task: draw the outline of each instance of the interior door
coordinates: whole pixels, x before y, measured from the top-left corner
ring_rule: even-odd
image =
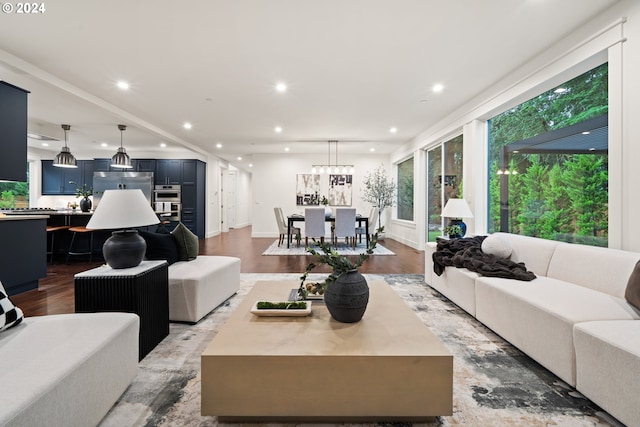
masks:
[[[220,214],[221,226],[220,228],[221,232],[228,232],[229,230],[227,223],[226,206],[227,205],[226,200],[227,171],[227,168],[221,168],[220,191]]]

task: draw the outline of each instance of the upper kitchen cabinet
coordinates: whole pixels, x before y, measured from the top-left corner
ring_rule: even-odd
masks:
[[[78,168],[62,168],[53,166],[53,160],[42,160],[42,195],[74,195],[77,189],[83,185],[92,186],[93,173],[94,169],[94,162],[91,160],[77,160]]]
[[[108,172],[113,170],[110,168],[111,160],[112,159],[107,159],[102,158],[98,159],[94,159],[94,171],[99,172]],[[113,171],[117,170],[114,167]]]
[[[183,160],[176,160],[158,159],[156,162],[155,185],[182,185],[182,166]]]
[[[23,182],[27,182],[27,95],[29,92],[0,80],[0,146],[3,150],[2,156],[0,156],[0,180],[14,181]]]
[[[96,172],[151,172],[156,173],[156,159],[131,159],[132,168],[122,169],[124,168],[117,168],[111,167],[111,159],[99,158],[101,159],[94,159]]]
[[[156,159],[132,159],[132,167],[131,171],[142,172],[153,172],[155,175],[156,169]]]

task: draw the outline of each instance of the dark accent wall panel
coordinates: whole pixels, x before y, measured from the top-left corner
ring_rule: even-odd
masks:
[[[2,147],[3,153],[0,157],[0,180],[16,181],[23,182],[27,182],[27,95],[29,92],[5,82],[0,81],[0,147]]]

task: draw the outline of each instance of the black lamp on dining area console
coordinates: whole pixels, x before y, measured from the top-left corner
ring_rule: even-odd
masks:
[[[95,211],[86,227],[90,229],[105,229],[114,230],[103,246],[103,255],[106,262],[111,268],[116,269],[130,268],[139,265],[145,255],[146,243],[134,228],[157,224],[161,221],[151,207],[150,203],[140,189],[119,189],[117,190],[105,190]]]

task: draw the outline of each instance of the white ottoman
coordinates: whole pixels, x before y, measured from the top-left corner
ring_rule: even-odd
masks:
[[[103,312],[38,316],[25,318],[21,324],[0,333],[0,382],[3,386],[0,410],[0,425],[8,427],[46,426],[84,427],[97,425],[129,385],[138,372],[138,347],[139,317],[132,313]]]
[[[241,262],[239,258],[222,256],[199,256],[191,261],[180,261],[173,264],[169,267],[169,319],[173,321],[195,323],[239,290],[240,282],[240,270]]]
[[[637,401],[640,393],[640,320],[610,320],[608,321],[595,321],[576,324],[574,328],[574,341],[576,357],[576,389],[629,427],[640,427],[640,406]]]

